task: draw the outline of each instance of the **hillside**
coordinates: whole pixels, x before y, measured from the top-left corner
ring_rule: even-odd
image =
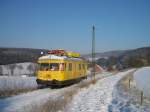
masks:
[[[98,58],[107,58],[112,56],[117,57],[122,55],[128,51],[129,50],[118,50],[114,51],[110,51],[101,53],[95,53],[95,57]],[[91,58],[91,54],[87,54],[82,56],[86,57],[84,58]]]
[[[30,62],[36,62],[36,61],[41,54],[39,53],[43,52],[45,53],[49,50],[42,49],[38,49],[24,48],[0,48],[0,65],[11,64],[15,63]]]
[[[120,69],[133,67],[137,67],[146,66],[150,65],[150,47],[145,47],[136,49],[128,50],[123,50],[113,51],[101,53],[96,53],[96,63],[102,66],[103,67],[110,67],[114,66]],[[11,64],[15,63],[32,62],[36,62],[39,56],[40,58],[41,54],[41,52],[47,53],[48,50],[43,49],[39,49],[23,48],[0,48],[0,65]],[[85,58],[89,60],[91,59],[91,54],[86,54],[88,55],[81,55]]]
[[[97,64],[98,64],[104,67],[110,67],[115,66],[120,69],[132,67],[137,67],[146,66],[150,65],[150,47],[142,47],[144,48],[140,48],[131,50],[113,51],[101,53],[96,53],[96,57],[97,61],[96,59]],[[91,56],[89,53],[88,55],[84,55],[84,57],[90,60]]]

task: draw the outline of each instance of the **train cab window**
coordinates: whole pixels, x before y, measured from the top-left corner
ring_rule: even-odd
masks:
[[[40,70],[43,71],[47,71],[49,68],[49,64],[47,63],[41,63],[39,67]]]
[[[72,64],[70,62],[69,65],[68,70],[71,71],[72,71]]]
[[[59,69],[59,63],[50,63],[50,67],[49,70],[54,71],[58,71]]]
[[[43,63],[39,64],[39,70],[44,71],[64,71],[66,67],[66,64],[62,63]]]

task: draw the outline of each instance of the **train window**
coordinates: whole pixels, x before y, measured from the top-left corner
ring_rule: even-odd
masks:
[[[49,64],[47,63],[41,63],[40,66],[40,70],[43,71],[47,71],[49,68]]]
[[[60,63],[42,63],[40,64],[39,65],[39,70],[44,71],[49,71],[47,70],[53,71],[57,71],[61,70],[61,71],[65,70],[65,64],[63,63],[58,64]]]
[[[81,70],[81,64],[79,64],[79,70]]]
[[[69,66],[68,70],[71,71],[72,71],[72,64],[70,63],[69,62]]]
[[[59,63],[50,63],[50,67],[49,70],[54,71],[58,71],[59,69]]]

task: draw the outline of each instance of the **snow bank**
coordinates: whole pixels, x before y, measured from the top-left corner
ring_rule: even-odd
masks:
[[[141,90],[143,91],[145,96],[150,96],[150,84],[149,86],[150,80],[150,67],[144,67],[138,70],[134,73],[134,78],[136,82],[137,87]]]
[[[4,65],[0,65],[0,75],[11,76],[16,76],[25,75],[29,75],[34,74],[37,67],[37,64],[36,63],[26,62],[24,63],[19,63]]]
[[[13,76],[0,76],[0,91],[7,91],[19,89],[33,89],[37,87],[36,78],[37,77],[27,77]]]

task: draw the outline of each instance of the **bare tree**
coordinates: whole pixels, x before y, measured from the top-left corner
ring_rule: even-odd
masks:
[[[14,70],[16,66],[16,64],[11,64],[10,63],[9,68],[11,72],[11,75],[14,75]]]
[[[1,65],[0,68],[0,75],[3,75],[3,70]]]
[[[28,64],[30,65],[26,68],[29,70],[31,76],[32,73],[34,73],[35,69],[32,64]]]
[[[19,74],[21,74],[21,70],[23,69],[22,65],[17,65],[17,67],[19,70]]]
[[[36,73],[39,67],[39,65],[35,63],[34,65],[35,69],[34,72]]]

